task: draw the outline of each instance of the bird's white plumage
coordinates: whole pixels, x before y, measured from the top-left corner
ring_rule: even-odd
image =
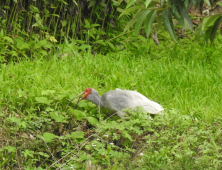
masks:
[[[122,111],[122,109],[129,108],[142,107],[147,113],[156,114],[164,110],[162,106],[155,102],[150,100],[143,95],[136,91],[124,90],[119,89],[117,90],[110,91],[102,95],[101,100],[101,106],[114,111],[118,111],[117,115],[118,114],[122,118],[125,114],[126,113]]]
[[[162,106],[159,104],[155,102],[150,100],[143,95],[136,91],[118,89],[104,93],[101,97],[99,94],[95,89],[91,88],[84,89],[86,90],[77,96],[84,94],[84,97],[81,98],[84,99],[88,100],[92,102],[100,107],[103,107],[108,109],[112,111],[116,111],[119,117],[122,117],[127,113],[123,110],[129,108],[133,108],[134,111],[136,107],[141,107],[148,113],[153,114],[157,114],[164,110]]]
[[[138,106],[142,106],[145,111],[149,113],[156,114],[159,112],[164,110],[162,106],[159,104],[155,102],[150,100],[143,95],[136,91],[129,91],[133,94],[131,95],[134,95],[136,99],[135,100],[135,105]]]

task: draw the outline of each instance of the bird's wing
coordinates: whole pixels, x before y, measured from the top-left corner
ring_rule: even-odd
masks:
[[[144,110],[149,113],[156,114],[161,111],[163,110],[162,106],[157,103],[150,100],[138,92],[134,91],[126,90],[115,90],[105,93],[101,98],[101,99],[103,103],[103,107],[104,107],[110,110],[117,111],[127,108],[143,107]]]
[[[152,101],[143,95],[138,92],[134,91],[129,91],[132,93],[135,103],[134,102],[135,106],[135,107],[142,106],[145,111],[152,114],[156,114],[159,113],[159,112],[164,110],[162,106],[159,104],[153,101]]]

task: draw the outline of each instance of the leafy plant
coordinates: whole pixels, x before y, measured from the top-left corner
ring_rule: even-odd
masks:
[[[193,32],[193,24],[189,16],[187,11],[187,7],[193,4],[197,8],[199,5],[201,10],[203,5],[203,0],[199,1],[200,0],[190,1],[178,1],[172,0],[164,1],[164,0],[160,2],[156,0],[150,1],[152,0],[147,0],[142,3],[139,1],[130,0],[126,7],[122,12],[120,16],[132,14],[135,16],[131,19],[125,27],[124,30],[125,31],[129,30],[135,24],[135,34],[138,34],[140,29],[142,29],[142,25],[144,25],[144,30],[148,38],[151,31],[152,25],[156,29],[161,28],[162,22],[164,23],[166,29],[174,40],[177,42],[174,25],[173,23],[173,19],[176,19],[180,25],[184,28],[188,29]],[[211,39],[210,40],[212,44],[215,37],[216,32],[221,21],[221,13],[208,18],[208,22],[203,23],[201,27],[201,35],[205,35],[205,40]],[[213,6],[212,2],[207,0],[205,1],[209,6]],[[214,1],[214,5],[215,3],[218,1]]]
[[[113,54],[111,49],[106,55],[99,54],[93,55],[86,51],[77,48],[85,43],[72,40],[75,44],[70,40],[47,49],[49,53],[46,58],[37,53],[33,53],[36,57],[18,62],[8,62],[0,64],[0,101],[1,145],[0,149],[1,169],[38,169],[67,168],[84,169],[88,167],[100,169],[148,169],[170,169],[221,169],[221,94],[221,80],[222,75],[220,53],[222,46],[220,42],[222,37],[218,35],[215,39],[213,44],[209,46],[201,41],[194,41],[194,35],[190,35],[190,39],[179,39],[178,43],[174,43],[165,31],[161,30],[159,36],[163,42],[157,46],[152,40],[144,38],[142,35],[134,36],[130,33],[124,34],[111,40],[116,50]],[[82,100],[75,109],[75,101],[66,108],[67,102],[87,87],[93,87],[101,94],[116,88],[136,90],[153,100],[161,104],[165,109],[165,114],[152,117],[145,113],[139,111],[135,112],[129,111],[128,116],[121,119],[115,115],[110,117],[113,113],[108,110],[100,108],[88,101]],[[104,51],[106,46],[100,46]],[[22,39],[28,43],[28,39]],[[7,48],[2,47],[7,52]]]

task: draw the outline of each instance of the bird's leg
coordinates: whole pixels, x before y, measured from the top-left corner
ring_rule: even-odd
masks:
[[[99,117],[100,115],[99,119],[101,120],[101,116],[100,111],[101,100],[100,99],[98,107]]]

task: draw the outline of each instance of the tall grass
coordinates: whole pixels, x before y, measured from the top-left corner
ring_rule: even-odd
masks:
[[[107,133],[112,137],[106,139],[112,142],[117,141],[116,145],[134,153],[136,146],[144,148],[144,157],[137,159],[143,168],[162,168],[169,164],[169,169],[180,166],[187,168],[206,167],[208,159],[214,159],[208,166],[212,168],[219,168],[220,162],[221,147],[220,140],[221,127],[220,123],[221,117],[221,109],[222,61],[220,57],[221,46],[217,45],[206,46],[195,42],[188,43],[187,39],[182,41],[177,45],[166,42],[158,46],[154,46],[152,41],[142,45],[144,50],[131,52],[127,49],[116,53],[109,53],[105,56],[86,53],[82,55],[65,55],[61,58],[62,48],[58,53],[49,56],[49,60],[40,59],[31,61],[27,60],[16,63],[0,64],[0,96],[1,108],[0,120],[5,141],[2,142],[0,158],[5,160],[0,166],[9,169],[13,167],[42,167],[46,168],[55,161],[49,157],[53,155],[58,159],[71,151],[75,152],[77,158],[72,162],[79,168],[84,168],[86,160],[90,160],[95,164],[106,167],[122,167],[126,165],[131,168],[139,168],[132,162],[128,162],[131,154],[116,150],[105,143],[96,144],[99,148],[92,149],[90,144],[95,145],[96,139],[87,140],[89,144],[78,151],[74,149],[84,139],[83,135],[71,140],[74,134],[66,138],[67,134],[81,132],[89,135],[95,131],[101,136]],[[88,87],[93,87],[101,94],[116,88],[136,90],[151,99],[161,104],[165,109],[165,116],[156,118],[152,121],[144,122],[143,118],[132,117],[129,121],[108,121],[104,124],[98,125],[100,131],[96,128],[90,131],[95,117],[100,122],[98,111],[94,105],[89,102],[82,102],[77,110],[82,112],[80,116],[74,111],[65,109],[68,100]],[[46,137],[46,132],[56,135],[58,140],[47,140],[47,146],[39,135]],[[105,111],[101,111],[102,117],[107,117]],[[88,122],[81,117],[89,118]],[[120,138],[114,138],[115,135],[120,135]],[[34,139],[30,137],[30,134],[34,135]],[[52,149],[51,154],[48,148]],[[146,44],[150,48],[145,48]]]
[[[159,53],[161,59],[152,59],[148,53],[147,56],[136,55],[138,56],[127,56],[120,53],[113,53],[106,56],[100,55],[93,56],[86,54],[86,56],[76,57],[69,56],[63,60],[55,57],[47,62],[39,60],[34,62],[26,61],[19,63],[13,63],[1,65],[1,94],[3,101],[9,102],[14,105],[19,100],[17,92],[22,91],[27,94],[26,98],[24,102],[30,106],[33,104],[34,96],[40,96],[42,90],[54,90],[58,93],[64,93],[64,91],[74,95],[82,91],[87,87],[92,87],[98,90],[102,94],[107,91],[119,88],[137,90],[151,99],[159,102],[167,109],[176,109],[182,114],[187,114],[191,112],[197,116],[204,117],[211,117],[220,113],[221,79],[221,61],[219,57],[219,47],[214,46],[208,47],[200,47],[195,44],[191,45],[184,45],[180,44],[166,51],[164,46],[152,50]],[[3,102],[7,107],[8,103]],[[207,50],[213,53],[206,52]]]

